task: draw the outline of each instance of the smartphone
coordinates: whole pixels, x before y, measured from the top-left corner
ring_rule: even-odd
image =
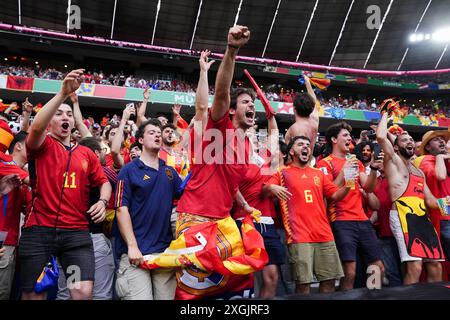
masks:
[[[376,131],[374,130],[368,130],[367,133],[367,137],[372,140],[374,140],[376,137]]]
[[[377,160],[380,158],[380,154],[382,151],[380,145],[378,143],[374,143],[374,150],[373,148],[374,159]]]
[[[133,107],[136,113],[136,108],[134,103],[133,102],[131,103],[126,104],[126,107]],[[131,114],[130,117],[129,121],[130,120],[134,120],[136,116],[135,114]]]

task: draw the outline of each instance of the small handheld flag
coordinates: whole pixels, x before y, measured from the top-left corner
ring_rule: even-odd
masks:
[[[266,114],[266,118],[269,119],[275,115],[276,114],[271,105],[269,101],[264,94],[256,82],[245,68],[244,72],[252,84],[257,93],[258,96],[261,101],[261,102],[264,107]]]

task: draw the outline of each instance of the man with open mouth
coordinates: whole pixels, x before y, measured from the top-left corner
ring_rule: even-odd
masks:
[[[424,172],[427,184],[432,194],[437,198],[444,198],[450,196],[450,153],[446,145],[450,139],[450,131],[446,130],[441,130],[437,131],[429,131],[424,134],[419,150],[421,155],[413,161],[415,165]],[[450,261],[450,215],[442,215],[440,210],[430,209],[430,217],[436,230],[440,236],[441,243],[446,257]]]
[[[428,216],[427,209],[438,209],[437,201],[427,185],[423,172],[412,164],[411,160],[415,152],[415,144],[413,138],[405,131],[398,135],[392,144],[388,139],[388,112],[383,112],[377,131],[377,140],[384,153],[384,168],[389,187],[389,193],[393,202],[389,217],[390,227],[396,239],[401,261],[405,266],[404,285],[418,283],[424,266],[427,272],[427,282],[436,282],[442,280],[442,267],[439,261],[443,261],[443,254],[437,233]]]
[[[341,201],[350,191],[348,184],[339,188],[326,177],[321,170],[309,166],[309,160],[311,156],[311,143],[309,138],[304,136],[295,136],[288,145],[288,152],[292,159],[291,164],[277,172],[265,184],[262,189],[280,200],[281,213],[290,255],[290,260],[294,262],[294,276],[296,284],[296,293],[306,294],[310,292],[310,286],[315,276],[320,283],[319,292],[324,293],[335,291],[335,281],[339,279],[344,275],[331,228],[326,214],[324,198],[335,201]]]
[[[76,282],[68,284],[72,299],[92,299],[95,264],[92,240],[89,231],[89,217],[97,224],[105,219],[105,208],[111,194],[111,187],[101,167],[99,159],[89,148],[71,143],[71,132],[75,122],[72,109],[64,101],[79,88],[84,69],[70,71],[63,82],[60,91],[49,101],[44,106],[36,116],[30,128],[26,141],[27,154],[30,168],[30,179],[33,190],[33,206],[22,231],[19,246],[19,253],[21,264],[22,299],[46,299],[46,291],[36,291],[35,286],[40,274],[52,256],[57,256],[68,279],[71,275],[68,271],[69,266],[79,266],[80,274]],[[89,190],[98,186],[101,194],[98,202],[89,207]]]
[[[360,187],[368,193],[374,192],[377,182],[377,172],[382,164],[382,160],[372,160],[370,164],[370,174],[366,175],[365,170],[361,162],[349,152],[352,144],[352,138],[350,134],[352,128],[346,122],[340,122],[329,127],[326,133],[326,141],[332,148],[332,154],[317,163],[317,167],[323,171],[326,176],[338,186],[344,185],[344,176],[346,171],[356,171],[356,178],[355,185],[343,201],[338,202],[330,201],[328,205],[329,216],[340,258],[342,262],[345,276],[340,283],[341,290],[348,290],[353,289],[355,278],[357,253],[360,249],[367,264],[377,266],[380,271],[381,280],[384,270],[384,266],[381,260],[382,252],[374,229],[368,218],[364,212]]]

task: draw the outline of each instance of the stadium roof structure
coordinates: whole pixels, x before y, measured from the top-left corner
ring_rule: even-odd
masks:
[[[431,41],[410,43],[409,35],[417,31],[428,35],[449,23],[450,1],[446,0],[257,0],[97,0],[48,0],[44,1],[28,0],[3,0],[0,15],[1,22],[111,39],[185,49],[199,50],[208,49],[214,52],[224,52],[227,29],[235,23],[248,26],[252,33],[250,42],[240,51],[240,55],[354,68],[382,70],[427,70],[450,68],[450,54],[448,44]],[[68,9],[70,5],[71,20],[79,7],[80,29],[68,29]]]

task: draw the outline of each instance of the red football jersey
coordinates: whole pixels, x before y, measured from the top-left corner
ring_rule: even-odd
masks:
[[[356,180],[356,188],[348,193],[348,194],[343,200],[336,203],[334,201],[330,201],[328,207],[328,213],[331,222],[338,220],[339,221],[363,221],[368,220],[363,208],[361,191],[359,189],[359,175]],[[320,169],[330,181],[334,181],[341,171],[346,161],[346,158],[339,158],[333,155],[330,155],[317,163],[316,167]],[[361,162],[358,159],[358,168],[360,173],[364,173],[365,169]]]
[[[287,166],[272,176],[266,183],[285,186],[292,195],[289,201],[280,201],[283,225],[286,232],[287,243],[311,243],[335,241],[332,232],[327,216],[323,197],[330,198],[339,188],[324,176],[323,172],[315,168],[309,167],[305,168],[301,168],[294,166]]]
[[[31,193],[27,185],[23,185],[14,189],[6,195],[0,197],[0,231],[7,231],[8,233],[7,237],[5,240],[4,245],[13,246],[17,246],[18,243],[21,213],[26,213],[26,206],[31,203]],[[0,161],[0,178],[10,174],[18,174],[21,180],[25,179],[28,175],[28,172],[19,167],[13,162]]]
[[[380,237],[393,237],[392,230],[391,232],[389,220],[390,211],[392,207],[392,202],[389,191],[389,187],[388,180],[380,176],[377,182],[377,186],[374,192],[378,199],[380,203],[380,207],[377,212],[378,218],[378,226],[379,224],[378,232]]]
[[[450,179],[449,172],[447,172],[447,176],[445,180],[441,181],[438,180],[436,174],[436,157],[432,155],[427,155],[418,158],[414,161],[423,172],[425,173],[426,183],[430,190],[433,195],[437,198],[443,198],[450,195]],[[439,209],[430,209],[429,211],[432,218],[436,220],[450,220],[450,216],[442,216]]]
[[[248,166],[248,157],[249,143],[248,138],[245,138],[245,144],[237,144],[236,131],[227,113],[223,118],[218,121],[213,121],[209,115],[204,135],[200,143],[195,141],[195,137],[194,130],[191,131],[191,150],[194,150],[193,154],[192,175],[178,204],[177,211],[215,218],[224,218],[230,215],[236,193],[240,182],[245,176]],[[197,142],[201,147],[198,151],[196,145]],[[237,148],[233,146],[241,146],[241,148]]]
[[[239,185],[239,189],[243,196],[250,206],[255,208],[261,211],[261,215],[276,218],[276,210],[272,198],[268,197],[262,197],[261,194],[262,188],[266,181],[270,179],[271,175],[261,175],[261,169],[258,165],[251,163],[253,164],[249,164],[248,169],[244,178]],[[234,219],[243,218],[247,213],[240,206],[233,215]]]
[[[33,150],[27,145],[28,160],[33,190],[33,205],[25,227],[38,226],[54,227],[58,214],[57,228],[88,230],[88,216],[86,212],[89,208],[89,197],[90,189],[100,186],[108,181],[97,157],[89,148],[76,144],[70,149],[65,146],[58,140],[48,135],[39,149]]]

